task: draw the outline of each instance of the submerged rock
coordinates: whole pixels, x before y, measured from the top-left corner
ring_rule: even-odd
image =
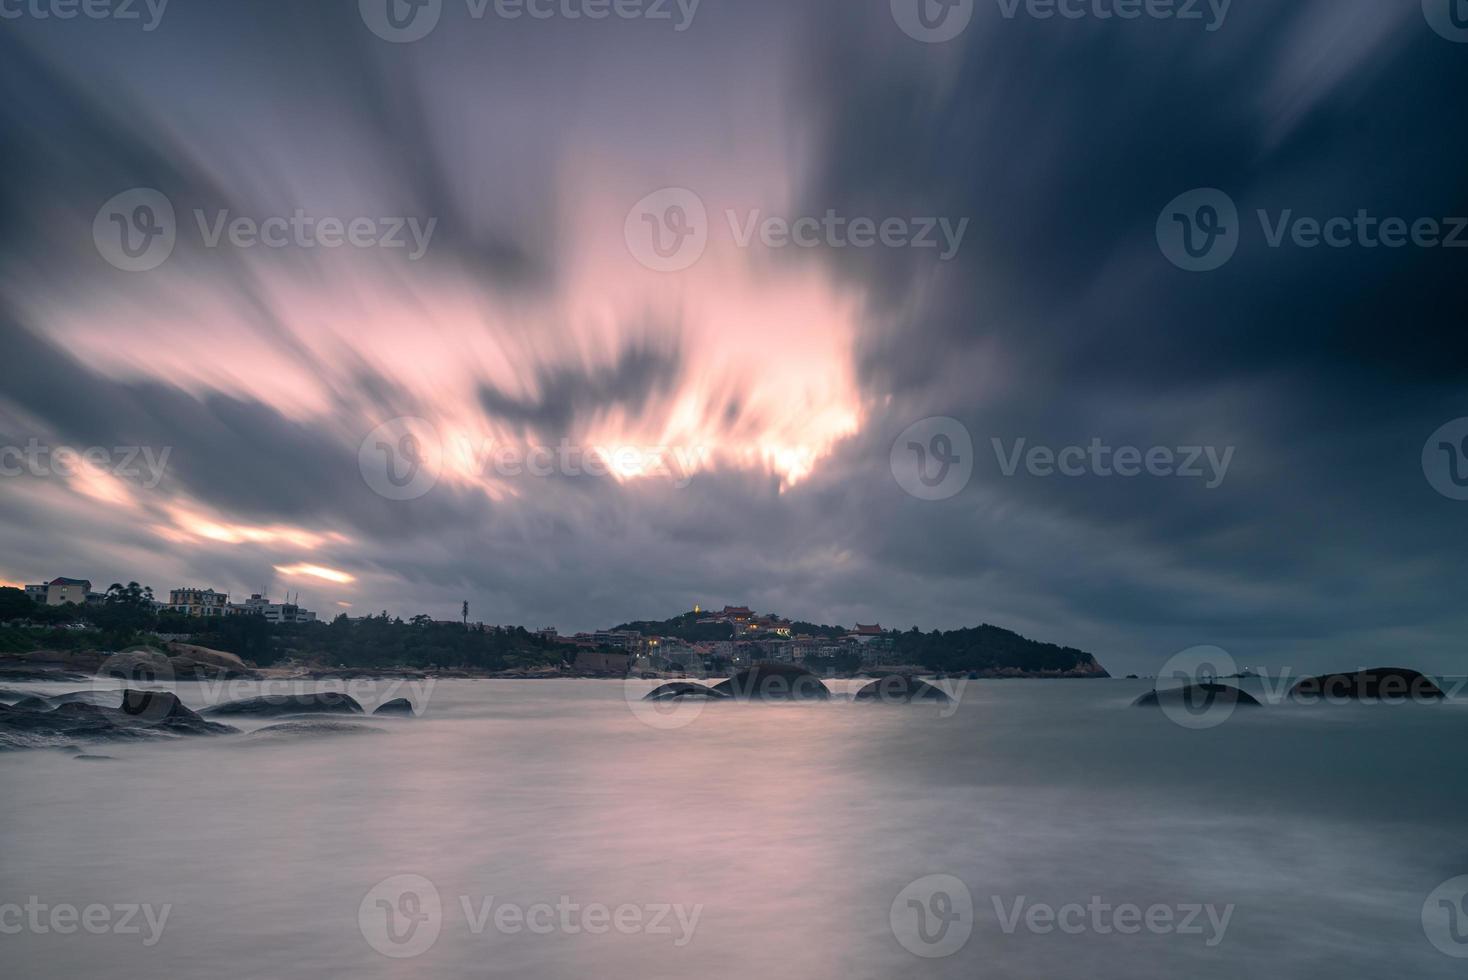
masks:
[[[659,701],[684,699],[693,700],[724,700],[732,698],[731,694],[714,689],[702,684],[685,681],[673,681],[659,686],[644,696],[643,701]]]
[[[51,696],[32,696],[16,702],[13,706],[31,710],[47,710],[69,703],[82,703],[111,708],[120,708],[123,694],[119,691],[77,691]]]
[[[1209,708],[1216,704],[1243,706],[1261,706],[1261,702],[1251,694],[1233,686],[1205,682],[1147,692],[1133,702],[1134,706],[1153,706],[1176,705],[1199,711]]]
[[[398,698],[382,703],[371,713],[375,715],[402,715],[413,716],[415,712],[411,701],[405,698]]]
[[[907,675],[894,674],[874,681],[861,688],[855,695],[856,701],[879,701],[896,703],[923,702],[951,702],[952,698],[946,691],[921,679]]]
[[[204,709],[205,715],[271,717],[304,714],[364,714],[364,710],[354,698],[338,692],[319,692],[306,694],[268,695],[229,702]]]
[[[284,722],[266,726],[248,734],[245,738],[251,741],[271,741],[334,735],[348,735],[382,733],[383,729],[355,722],[322,719],[318,720]]]
[[[71,757],[79,761],[106,761],[114,760],[115,757],[107,755],[81,754],[76,754]]]
[[[1431,679],[1418,671],[1406,668],[1385,667],[1346,673],[1339,673],[1307,678],[1296,684],[1290,693],[1290,698],[1301,701],[1339,701],[1362,700],[1401,701],[1435,701],[1445,699],[1446,695]]]
[[[712,687],[714,692],[742,700],[828,700],[831,693],[817,676],[805,668],[784,664],[757,664]]]

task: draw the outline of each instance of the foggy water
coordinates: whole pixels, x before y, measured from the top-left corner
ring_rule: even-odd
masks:
[[[1272,706],[1240,712],[1213,730],[1186,730],[1157,711],[1127,707],[1146,681],[972,681],[957,706],[713,703],[670,718],[633,711],[617,681],[439,681],[419,718],[363,718],[383,734],[260,740],[245,736],[91,747],[114,761],[78,761],[55,750],[0,753],[0,903],[169,907],[161,931],[115,932],[60,931],[0,915],[0,972],[9,977],[222,978],[373,977],[846,978],[1301,978],[1462,977],[1464,963],[1435,948],[1423,929],[1423,906],[1436,887],[1468,870],[1465,779],[1456,749],[1468,740],[1468,706]],[[1094,901],[1168,908],[1233,906],[1222,932],[1201,913],[1191,930],[1098,931],[1032,928],[1011,911]],[[956,877],[971,896],[971,916],[956,888],[907,887],[931,874]],[[211,692],[182,683],[179,696],[198,707]],[[427,879],[405,902],[396,875]],[[592,918],[591,906],[621,914],[620,927]]]

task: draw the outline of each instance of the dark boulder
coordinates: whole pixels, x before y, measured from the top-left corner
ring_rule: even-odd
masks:
[[[812,672],[802,667],[784,664],[759,664],[739,672],[711,688],[714,692],[743,700],[828,700],[831,694],[822,681]]]
[[[126,690],[120,693],[120,708],[110,708],[79,701],[67,702],[49,710],[29,710],[12,706],[0,708],[0,748],[54,747],[78,741],[121,741],[232,733],[237,730],[229,726],[208,721],[186,707],[171,692]]]
[[[271,717],[304,714],[364,714],[364,710],[356,700],[345,694],[334,692],[320,692],[307,694],[269,695],[229,702],[204,709],[204,715]]]
[[[645,695],[642,700],[647,701],[690,700],[728,700],[733,696],[702,684],[684,681],[674,681],[662,685]]]
[[[877,701],[893,703],[927,702],[940,703],[952,702],[952,698],[946,691],[921,679],[911,676],[894,674],[874,681],[861,688],[855,695],[856,701]]]
[[[1307,678],[1296,684],[1289,693],[1291,698],[1302,702],[1320,701],[1344,701],[1361,700],[1395,702],[1409,701],[1437,701],[1447,696],[1431,679],[1414,669],[1386,667],[1347,673],[1339,673]]]
[[[1173,688],[1149,691],[1133,702],[1134,706],[1178,706],[1199,711],[1209,709],[1215,705],[1260,706],[1260,701],[1252,695],[1236,687],[1214,683],[1196,683]]]
[[[375,715],[402,715],[411,716],[415,714],[411,701],[405,698],[398,698],[382,703],[371,713]]]

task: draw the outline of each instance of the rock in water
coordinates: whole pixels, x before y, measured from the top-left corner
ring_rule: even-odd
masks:
[[[274,741],[324,736],[329,735],[383,733],[383,729],[354,722],[349,722],[332,719],[284,722],[263,727],[246,735],[245,739],[253,742],[262,741]]]
[[[759,664],[742,671],[712,688],[714,692],[743,700],[828,700],[831,693],[816,675],[805,668],[784,664]]]
[[[52,747],[76,741],[109,741],[233,733],[238,730],[226,725],[208,721],[186,707],[171,692],[126,690],[120,693],[121,708],[108,708],[80,701],[67,702],[49,710],[28,710],[11,706],[0,709],[0,748]]]
[[[262,696],[229,702],[204,709],[206,715],[270,717],[304,714],[364,714],[364,710],[356,700],[345,694],[333,692]]]
[[[1260,706],[1260,702],[1252,695],[1238,688],[1214,683],[1198,683],[1178,687],[1151,691],[1141,696],[1134,702],[1134,706],[1150,706],[1177,705],[1200,711],[1205,710],[1215,704],[1230,704],[1238,706]]]
[[[916,701],[940,703],[953,701],[951,696],[944,690],[919,678],[895,674],[874,681],[861,688],[855,695],[856,701],[879,701],[893,703],[907,703]]]
[[[30,710],[48,710],[67,703],[85,703],[102,707],[119,708],[121,700],[121,691],[78,691],[58,695],[29,697],[16,702],[14,706]]]
[[[1446,695],[1433,681],[1417,670],[1388,667],[1370,669],[1356,672],[1331,674],[1307,678],[1296,684],[1290,693],[1291,698],[1302,702],[1367,700],[1392,702],[1413,701],[1436,701],[1445,699]]]
[[[411,701],[405,698],[398,698],[382,703],[371,713],[375,715],[404,715],[411,716],[415,714]]]
[[[687,699],[692,700],[722,700],[729,699],[733,696],[702,684],[684,681],[674,681],[659,686],[644,696],[643,701],[657,701]]]

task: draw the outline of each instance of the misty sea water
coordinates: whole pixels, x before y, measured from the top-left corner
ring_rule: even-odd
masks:
[[[421,717],[356,719],[380,733],[261,739],[245,735],[92,747],[112,760],[81,761],[53,750],[0,753],[0,903],[169,907],[159,933],[22,928],[0,934],[0,972],[9,977],[224,978],[386,977],[831,978],[1353,978],[1462,976],[1464,964],[1428,939],[1423,906],[1442,883],[1468,872],[1468,786],[1453,750],[1468,738],[1468,705],[1272,705],[1239,711],[1218,727],[1194,731],[1130,702],[1151,685],[1118,680],[968,682],[957,705],[711,703],[653,716],[635,698],[656,682],[444,680],[420,699]],[[1153,909],[1153,926],[1121,931],[1127,920],[1074,911],[1076,906]],[[215,692],[181,682],[180,697],[197,708]],[[387,879],[429,883],[404,902]],[[625,916],[609,925],[585,913],[594,905]],[[922,880],[938,874],[947,884],[938,897]],[[1044,915],[1071,906],[1063,929]],[[831,681],[840,696],[860,682]]]

